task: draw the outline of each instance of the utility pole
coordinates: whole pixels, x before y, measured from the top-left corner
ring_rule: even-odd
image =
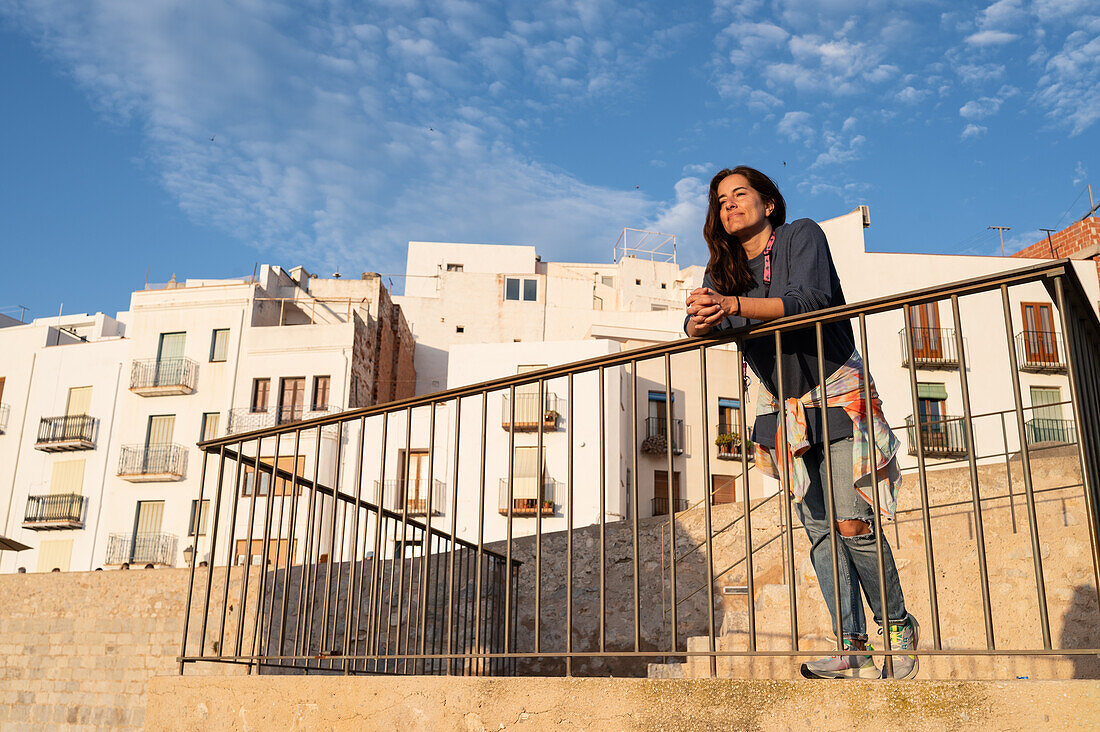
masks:
[[[1001,226],[989,226],[986,230],[995,229],[999,231],[1001,249],[1002,251],[1002,257],[1006,256],[1004,247],[1003,238],[1003,231],[1012,229],[1011,227]]]
[[[1056,258],[1055,250],[1053,246],[1050,233],[1057,230],[1051,229],[1040,228],[1040,230],[1046,232],[1048,241],[1048,246],[1050,247],[1051,257]]]

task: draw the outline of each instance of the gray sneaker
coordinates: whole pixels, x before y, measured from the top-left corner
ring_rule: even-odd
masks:
[[[802,676],[811,679],[842,679],[865,678],[878,678],[880,674],[879,670],[875,664],[872,656],[859,654],[849,654],[828,657],[802,664],[800,670]],[[844,650],[854,650],[848,641],[844,641]]]
[[[919,624],[910,613],[905,623],[889,623],[890,643],[892,651],[916,650],[919,636]],[[918,658],[914,655],[892,655],[893,676],[888,676],[885,663],[882,672],[882,678],[907,679],[915,678],[918,671]],[[883,633],[880,628],[879,633]]]

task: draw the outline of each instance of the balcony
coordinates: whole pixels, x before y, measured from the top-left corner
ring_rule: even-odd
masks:
[[[652,515],[656,516],[669,515],[669,500],[667,496],[657,496],[652,499]],[[676,513],[687,510],[689,506],[689,500],[675,497],[672,500],[672,507]]]
[[[179,358],[135,360],[132,364],[130,383],[130,391],[143,396],[187,395],[194,392],[198,366],[192,359]]]
[[[384,508],[399,514],[405,514],[409,517],[420,517],[427,516],[429,512],[429,479],[391,479],[385,481],[381,501]],[[437,479],[431,481],[431,515],[439,515],[445,512],[447,494],[445,482]],[[379,497],[379,481],[374,481],[375,499]]]
[[[148,564],[167,566],[173,566],[177,552],[178,538],[171,534],[157,532],[136,534],[124,533],[112,533],[108,537],[105,565],[120,565],[124,563],[140,566]]]
[[[47,452],[59,452],[94,449],[96,439],[98,420],[87,415],[68,415],[55,417],[41,418],[35,448]]]
[[[1077,442],[1074,420],[1051,418],[1033,418],[1025,423],[1025,433],[1028,444],[1047,443],[1069,444]]]
[[[955,329],[911,327],[916,368],[927,369],[956,369],[959,363]],[[899,332],[902,357],[901,365],[906,368],[909,364],[908,349],[908,341],[904,327]]]
[[[536,497],[536,493],[539,489],[537,478],[529,478],[515,477],[512,492],[512,509],[511,513],[513,517],[535,517],[540,514],[544,516],[553,516],[556,512],[556,505],[561,503],[559,496],[562,484],[558,480],[544,479],[541,486],[541,495]],[[509,486],[508,478],[499,480],[498,513],[508,516]]]
[[[6,432],[10,412],[10,408],[8,404],[0,403],[0,436]]]
[[[1059,333],[1052,331],[1025,330],[1015,336],[1016,349],[1019,370],[1034,373],[1066,373],[1066,366],[1064,355],[1065,351],[1062,337]]]
[[[186,450],[183,446],[174,444],[122,445],[117,475],[130,482],[178,481],[183,478],[187,454]]]
[[[33,495],[28,497],[23,523],[23,528],[36,531],[55,530],[80,529],[84,527],[84,511],[86,500],[85,496],[74,494],[48,494],[46,495]]]
[[[515,411],[513,431],[518,432],[533,432],[539,430],[540,424],[544,431],[555,431],[559,429],[558,425],[560,414],[558,395],[545,391],[541,410],[539,406],[539,395],[535,393],[516,393],[515,398]],[[503,430],[509,430],[512,417],[509,396],[505,395],[503,400],[502,421]]]
[[[744,451],[748,451],[748,442],[740,439],[740,436],[731,424],[719,423],[715,429],[716,437],[714,441],[717,448],[717,459],[722,460],[740,460]],[[750,460],[753,456],[753,452],[749,451]]]
[[[950,458],[964,457],[969,454],[966,431],[963,418],[955,416],[923,417],[920,432],[920,437],[923,447],[923,452],[926,457]],[[906,428],[909,444],[909,455],[917,456],[917,437],[912,414],[906,420]]]
[[[343,411],[341,407],[332,405],[307,409],[302,406],[271,408],[260,410],[254,410],[247,408],[239,408],[230,410],[227,428],[227,434],[235,434],[277,426],[290,424]],[[335,435],[336,429],[335,425],[330,425],[321,429],[327,434]]]
[[[647,454],[660,455],[666,454],[668,450],[667,441],[667,420],[663,417],[648,417],[645,421],[645,428],[646,436],[640,446],[640,451]],[[674,419],[671,426],[672,442],[672,452],[676,455],[682,454],[684,443],[684,425],[682,419]]]

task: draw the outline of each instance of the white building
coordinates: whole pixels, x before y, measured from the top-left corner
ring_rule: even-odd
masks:
[[[300,267],[290,271],[264,266],[256,280],[188,280],[133,293],[129,310],[113,318],[102,315],[47,318],[0,328],[0,351],[5,354],[0,374],[7,423],[0,438],[0,483],[6,496],[1,534],[33,547],[30,551],[0,553],[0,571],[84,570],[128,564],[179,565],[195,534],[206,535],[212,518],[195,505],[203,459],[195,444],[200,440],[266,427],[410,395],[415,381],[410,333],[376,274],[357,280],[316,280]],[[318,449],[316,433],[305,433],[295,458],[293,444],[280,444],[279,463],[311,475],[316,455],[324,466],[332,463],[336,431],[322,430]],[[256,554],[262,547],[239,538],[233,551],[240,556]],[[249,470],[240,478],[242,495],[249,495],[254,480]],[[260,457],[273,455],[274,440],[265,441]],[[256,443],[248,443],[244,452],[256,455]]]

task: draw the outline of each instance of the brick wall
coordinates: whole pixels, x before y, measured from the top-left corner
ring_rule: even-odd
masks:
[[[1090,217],[1075,223],[1063,230],[1051,233],[1049,241],[1045,238],[1009,256],[1021,258],[1052,258],[1053,247],[1053,258],[1092,259],[1096,262],[1100,278],[1100,251],[1096,251],[1100,244],[1100,218]]]

